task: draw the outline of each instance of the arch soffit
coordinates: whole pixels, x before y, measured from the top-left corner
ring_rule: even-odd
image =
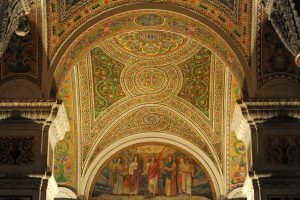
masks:
[[[188,130],[192,130],[193,134],[195,134],[199,137],[197,141],[200,139],[209,149],[208,152],[212,153],[213,159],[216,163],[213,165],[217,165],[218,170],[221,171],[222,165],[220,162],[220,159],[217,153],[215,148],[213,147],[213,143],[212,139],[207,134],[213,131],[211,126],[210,129],[208,124],[204,127],[194,122],[183,114],[178,111],[170,105],[147,104],[147,106],[143,105],[138,105],[133,108],[126,111],[116,118],[105,129],[101,131],[102,134],[98,136],[93,144],[92,148],[91,148],[85,163],[84,162],[83,174],[85,174],[93,161],[90,159],[101,154],[98,153],[104,150],[98,151],[97,147],[102,147],[102,145],[107,143],[107,141],[103,143],[101,139],[106,138],[107,140],[106,136],[110,136],[110,138],[115,138],[112,136],[119,136],[120,134],[114,129],[117,127],[124,126],[123,121],[132,121],[133,119],[129,118],[135,113],[141,111],[146,108],[155,108],[155,110],[160,110],[164,112],[161,113],[166,113],[170,112],[174,114],[173,120],[178,121],[179,125],[183,121],[188,124],[184,127]],[[96,125],[91,132],[100,132]],[[175,135],[167,132],[169,131],[162,131],[169,136]],[[145,130],[141,130],[137,133],[145,132]],[[178,136],[184,140],[186,140],[184,137]],[[197,111],[193,113],[197,116]],[[161,128],[153,128],[157,129],[161,130]],[[195,142],[193,146],[197,146]],[[154,114],[160,114],[158,112]],[[207,128],[211,130],[209,132]],[[138,134],[133,134],[136,135]]]
[[[79,194],[81,194],[88,198],[89,193],[91,189],[94,178],[102,165],[110,158],[118,152],[127,147],[130,146],[141,143],[154,142],[158,142],[158,141],[162,144],[167,144],[175,146],[187,152],[200,162],[205,169],[208,173],[208,175],[211,179],[214,188],[216,193],[217,198],[224,195],[224,189],[222,180],[223,180],[222,176],[207,155],[200,149],[193,144],[179,137],[175,136],[170,136],[169,134],[153,132],[144,133],[137,135],[127,137],[117,141],[108,147],[99,154],[91,164],[86,173],[82,178],[82,183],[79,189]]]
[[[156,4],[157,3],[145,4],[140,3],[136,5],[131,5],[120,7],[98,15],[85,23],[73,32],[60,47],[51,62],[48,72],[48,77],[58,86],[73,66],[80,56],[84,54],[93,47],[102,41],[116,35],[131,31],[146,29],[152,29],[168,31],[188,36],[194,39],[217,55],[229,67],[240,84],[242,86],[245,80],[247,84],[250,84],[251,79],[250,75],[245,77],[245,74],[250,74],[247,61],[241,50],[229,36],[218,26],[203,16],[183,8],[172,5]],[[173,20],[186,20],[185,27],[178,27],[171,25],[164,27],[162,26],[144,27],[134,24],[134,22],[127,21],[130,27],[120,28],[114,30],[112,24],[122,18],[142,15],[139,9],[145,9],[145,12],[151,13],[155,12],[164,17],[174,17]],[[50,95],[50,92],[53,82],[49,81],[44,87],[46,95]],[[97,31],[103,32],[103,35],[97,35]],[[94,34],[94,38],[88,37]]]

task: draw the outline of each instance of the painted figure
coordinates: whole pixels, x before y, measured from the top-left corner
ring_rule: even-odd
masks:
[[[116,162],[113,166],[113,194],[122,194],[123,192],[123,175],[124,167],[122,163],[122,159],[123,158],[119,157]]]
[[[177,179],[177,183],[178,193],[181,194],[183,193],[182,189],[183,177],[183,167],[185,164],[184,158],[182,157],[180,157],[178,163],[178,168]]]
[[[135,155],[133,158],[133,160],[130,164],[129,166],[128,173],[130,177],[129,188],[131,196],[132,195],[134,194],[134,195],[138,194],[139,190],[140,176],[140,172],[138,160],[138,156]]]
[[[182,189],[183,193],[191,196],[192,192],[191,189],[192,183],[192,179],[194,176],[194,167],[191,163],[189,158],[186,158],[185,160],[185,164],[183,165],[182,172]]]
[[[156,194],[158,194],[158,184],[160,168],[160,161],[164,148],[160,153],[157,160],[156,157],[154,154],[150,157],[149,163],[148,161],[146,171],[145,173],[148,175],[148,190],[151,194],[152,197],[155,197]]]
[[[124,181],[123,190],[123,194],[130,194],[130,177],[129,172],[130,158],[127,156],[125,156],[124,163]]]
[[[177,167],[175,162],[173,162],[173,158],[174,157],[170,156],[168,157],[168,161],[165,166],[165,195],[168,196],[176,196],[177,192],[176,191],[176,169]]]

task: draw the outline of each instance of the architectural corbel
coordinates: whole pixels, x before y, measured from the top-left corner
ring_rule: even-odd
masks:
[[[250,143],[251,139],[251,134],[250,127],[247,120],[244,117],[241,108],[239,104],[236,104],[233,116],[232,127],[232,129],[235,133],[237,138],[245,143],[246,147],[247,148]]]
[[[49,137],[50,143],[53,149],[54,149],[56,143],[64,138],[65,133],[69,131],[70,129],[69,123],[67,115],[64,104],[60,104],[59,108],[58,109],[56,118],[53,120],[49,130]]]

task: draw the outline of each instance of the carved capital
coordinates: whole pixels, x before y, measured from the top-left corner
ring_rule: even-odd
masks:
[[[56,142],[57,142],[63,139],[66,132],[70,130],[69,122],[68,119],[64,104],[61,104],[58,109],[57,115],[55,119],[53,121],[50,127],[49,134],[49,138],[52,148],[54,149]]]
[[[251,132],[250,127],[247,121],[244,117],[239,103],[235,107],[232,124],[232,129],[235,133],[237,138],[245,143],[245,144],[247,148],[249,144],[251,139]]]
[[[284,118],[288,119],[289,118],[300,119],[300,100],[296,99],[274,99],[249,99],[245,100],[238,100],[237,102],[241,108],[243,116],[250,124],[252,123],[256,123],[263,122],[267,120],[279,118]]]

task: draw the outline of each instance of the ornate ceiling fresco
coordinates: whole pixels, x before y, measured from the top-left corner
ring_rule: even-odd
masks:
[[[141,30],[134,30],[126,32],[116,31],[91,47],[83,51],[81,48],[71,50],[78,59],[65,61],[74,65],[67,67],[71,69],[66,78],[60,77],[63,81],[59,86],[59,97],[63,99],[67,107],[70,123],[72,127],[65,140],[58,144],[55,153],[55,176],[60,185],[71,187],[75,191],[82,190],[82,187],[92,187],[91,185],[83,186],[81,181],[88,177],[94,179],[94,184],[103,167],[95,167],[101,154],[117,142],[132,136],[138,138],[144,133],[167,134],[170,138],[177,137],[194,145],[199,149],[215,169],[215,173],[224,176],[227,192],[241,185],[245,178],[245,174],[239,172],[245,168],[244,144],[236,139],[233,132],[230,132],[230,124],[235,100],[240,95],[239,86],[239,77],[234,78],[225,62],[237,62],[230,54],[230,50],[221,50],[214,51],[188,36],[169,30],[159,30],[152,27]],[[141,20],[143,24],[157,24],[166,23],[167,18],[159,18],[158,16],[168,16],[167,12],[153,13],[144,16],[156,19],[150,22]],[[212,174],[205,172],[205,180],[209,180],[209,186],[214,195],[206,193],[211,197],[215,195]],[[84,36],[87,41],[92,42],[98,36],[97,28],[93,28],[92,34]],[[119,24],[115,23],[117,30],[126,23],[125,19],[132,21],[125,13]],[[100,170],[97,176],[92,176],[89,171],[93,168]],[[205,34],[214,38],[218,36],[204,30],[198,34]],[[226,56],[221,58],[217,55],[221,51]],[[56,78],[60,76],[61,71],[56,71]],[[141,15],[131,19],[140,20]],[[204,161],[198,160],[199,166]],[[175,148],[179,153],[183,150]],[[134,16],[138,13],[129,13]],[[177,27],[180,21],[176,21]],[[218,45],[218,41],[212,42]]]
[[[252,0],[191,0],[187,1],[181,0],[155,0],[150,2],[159,4],[152,8],[157,8],[161,5],[167,9],[174,7],[178,7],[198,13],[205,18],[218,26],[235,41],[245,56],[249,57],[250,53],[251,25],[251,14]],[[117,8],[136,5],[135,9],[137,8],[141,8],[141,3],[147,4],[148,1],[136,0],[131,1],[123,0],[80,0],[52,0],[46,1],[47,5],[48,40],[50,59],[54,56],[60,46],[73,31],[85,22],[97,15],[105,13],[113,8]],[[153,22],[157,24],[163,22],[154,16],[146,16],[157,21]],[[139,22],[144,25],[154,25],[143,21],[143,19]]]
[[[169,5],[162,9],[135,9],[134,4],[138,6],[141,1],[126,2],[121,0],[113,1],[52,1],[48,2],[48,46],[49,55],[52,60],[49,71],[53,70],[55,83],[59,92],[59,98],[63,99],[68,109],[70,123],[72,127],[65,140],[57,145],[55,156],[55,177],[59,184],[70,188],[90,198],[103,194],[116,194],[113,188],[111,174],[116,163],[116,155],[124,159],[129,155],[138,155],[142,165],[141,170],[146,170],[148,154],[139,150],[154,145],[152,153],[157,153],[156,149],[168,148],[175,155],[174,159],[178,165],[181,156],[189,159],[193,166],[198,166],[197,184],[193,185],[192,194],[216,199],[217,195],[227,193],[240,186],[245,180],[246,160],[244,143],[238,140],[230,128],[235,101],[240,95],[240,89],[245,77],[245,65],[250,52],[250,17],[251,0],[207,1],[162,1],[156,5]],[[60,47],[77,27],[100,13],[108,15],[89,25],[62,51]],[[171,10],[176,7],[198,12],[205,19],[219,25],[220,33],[209,27],[203,22]],[[122,149],[117,143],[129,139],[144,141],[135,143],[129,141]],[[181,142],[187,144],[202,156],[197,156],[183,146],[180,146]],[[116,7],[122,9],[110,15],[104,12]],[[161,165],[167,162],[168,153],[164,155]],[[180,137],[178,145],[171,143]],[[162,142],[161,137],[166,137],[166,143]],[[125,9],[126,5],[134,7]],[[153,135],[143,138],[145,134]],[[229,39],[234,45],[228,44]],[[201,188],[201,192],[194,189]],[[145,189],[145,185],[139,186]]]
[[[225,41],[215,32],[203,24],[193,19],[171,12],[159,10],[144,10],[142,11],[136,11],[126,12],[115,16],[101,22],[89,29],[75,40],[66,53],[62,57],[54,73],[55,82],[58,87],[74,64],[93,47],[104,41],[110,44],[105,44],[104,47],[108,52],[119,47],[115,52],[116,57],[121,63],[125,60],[131,63],[137,62],[140,59],[153,60],[153,58],[163,57],[167,53],[184,57],[181,52],[185,46],[196,46],[187,40],[188,37],[193,38],[202,45],[223,59],[223,60],[230,68],[240,84],[244,79],[244,71],[238,58]],[[120,53],[124,51],[127,55]],[[165,64],[169,63],[165,59]],[[168,61],[171,63],[172,59]]]

